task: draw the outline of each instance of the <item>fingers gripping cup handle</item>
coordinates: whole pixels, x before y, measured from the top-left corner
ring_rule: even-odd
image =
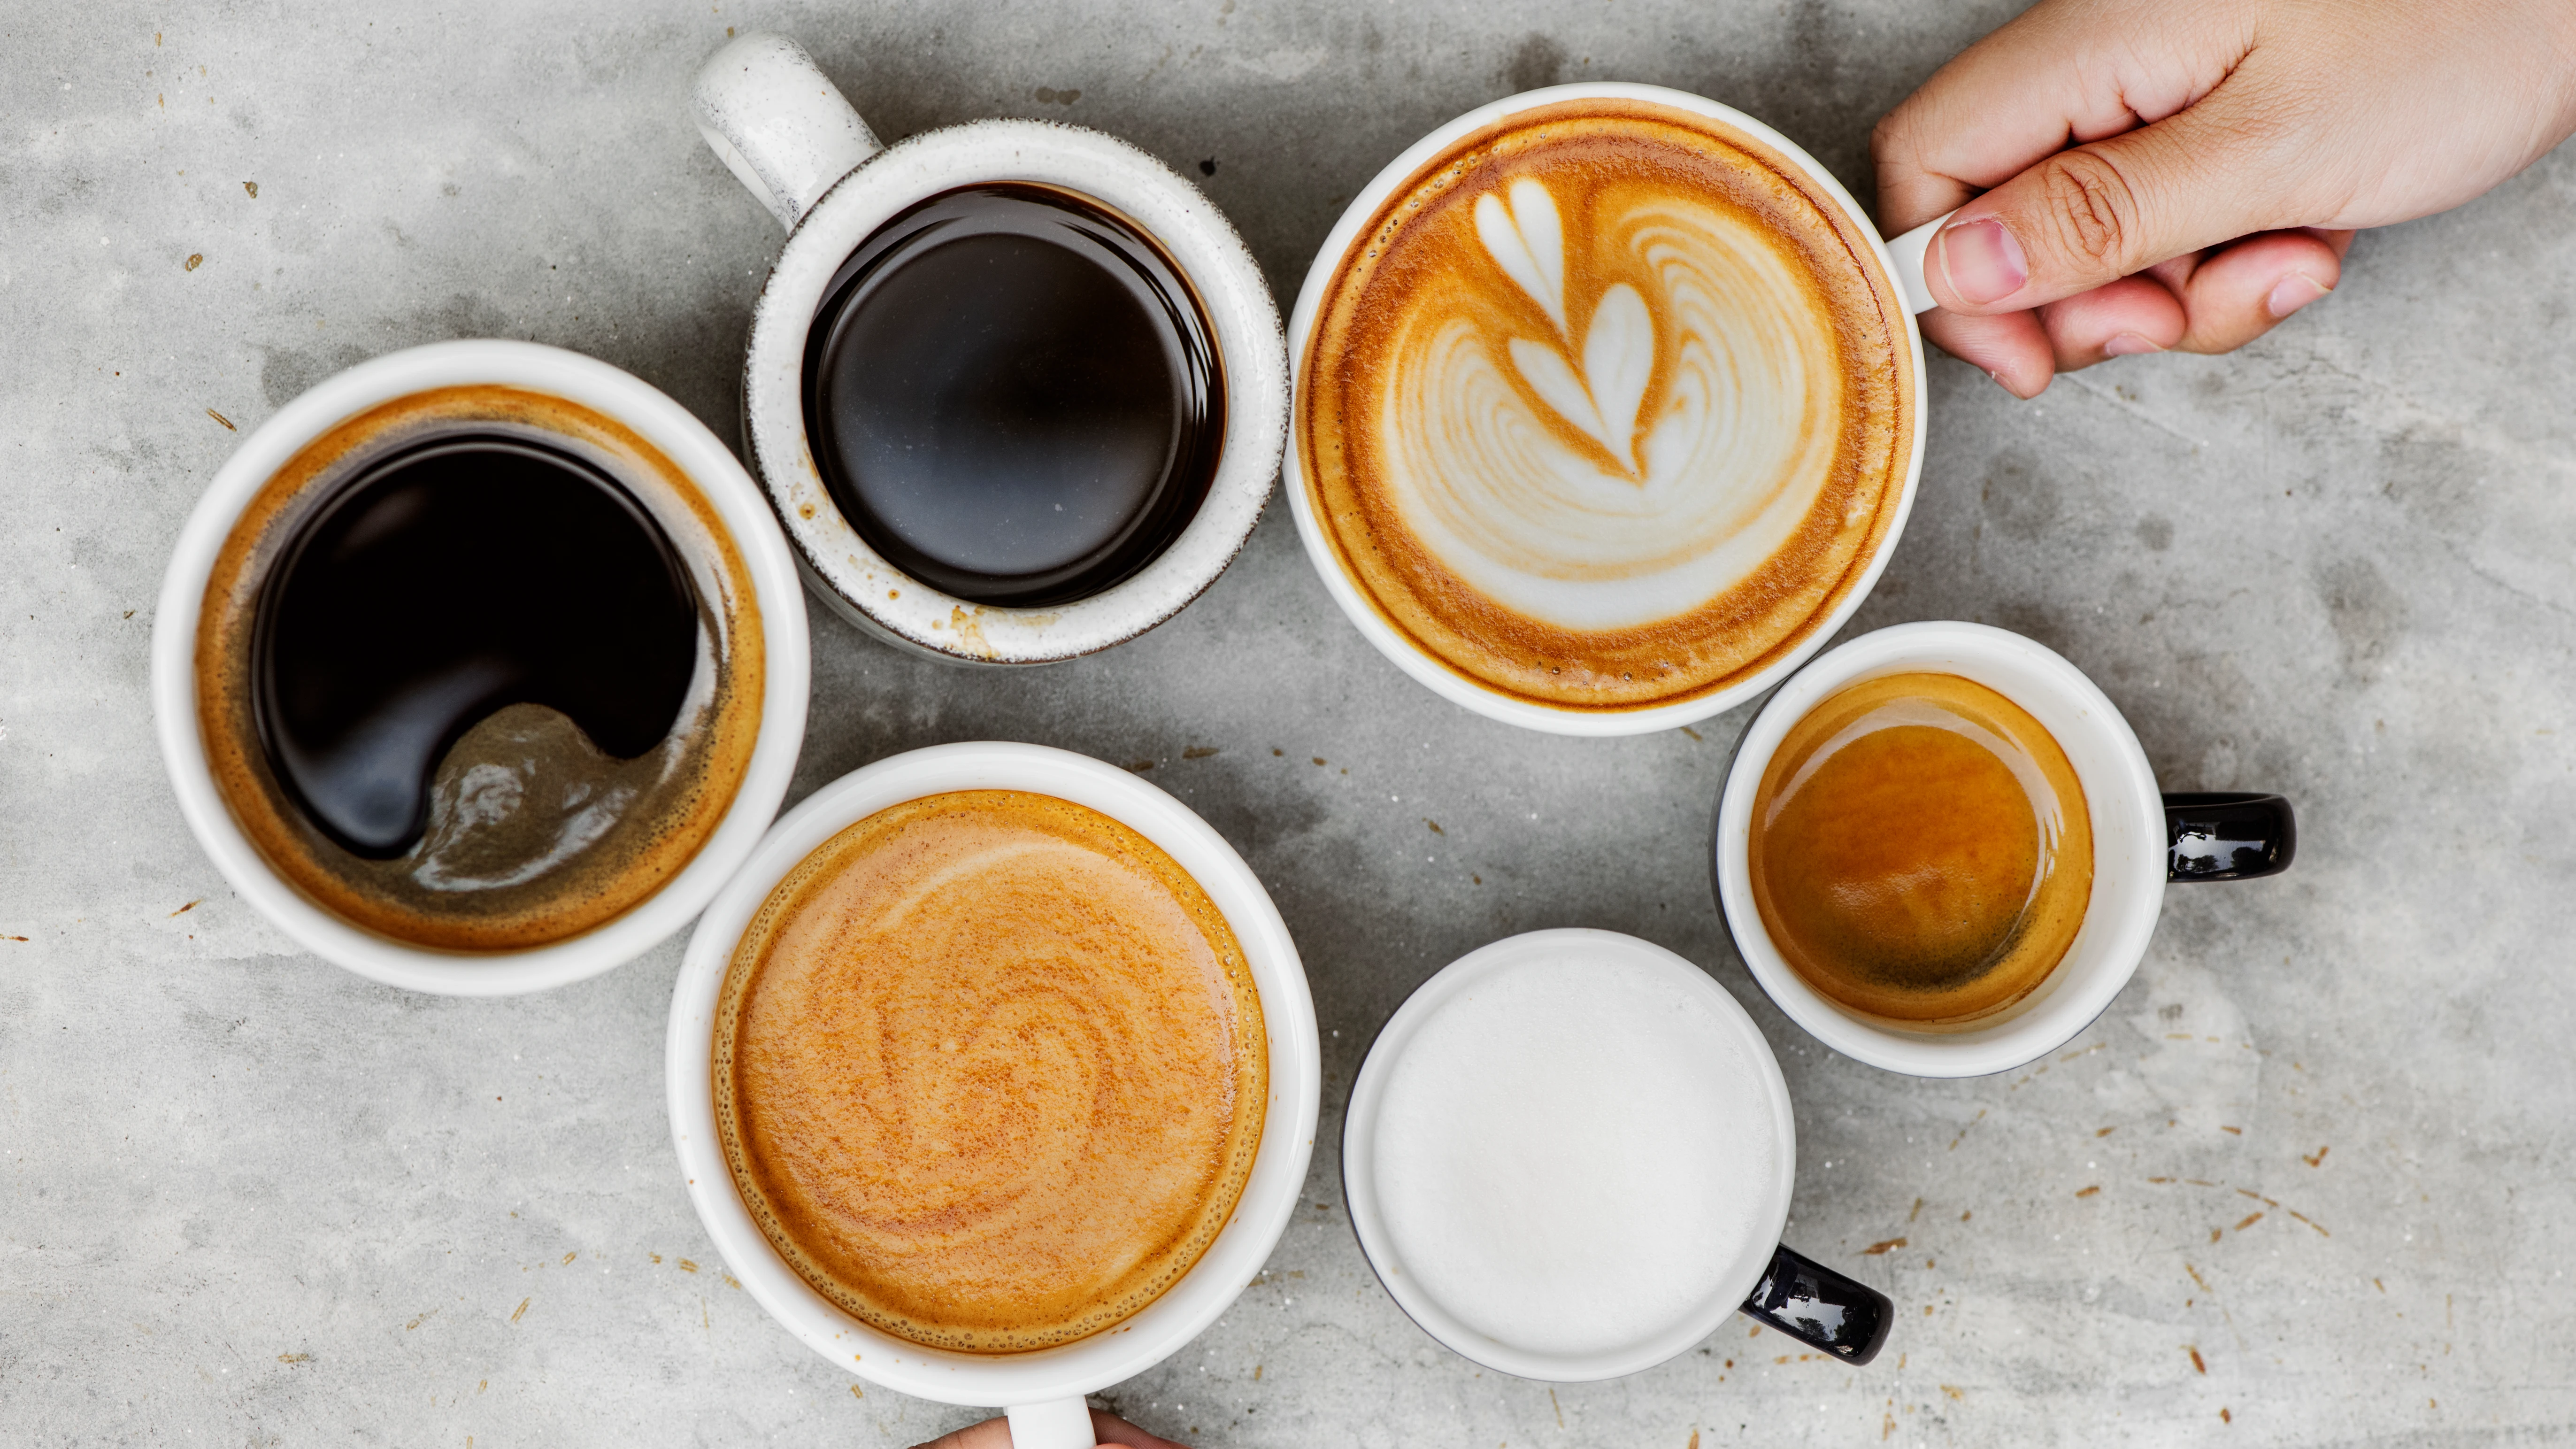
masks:
[[[1006,1411],[1012,1449],[1095,1449],[1095,1436],[1088,1406],[1082,1398],[1070,1398],[1010,1408]]]
[[[702,136],[720,158],[786,228],[792,229],[834,183],[884,148],[864,122],[799,44],[782,36],[754,31],[729,42],[703,64],[694,82],[694,110]]]
[[[1852,1365],[1870,1363],[1886,1341],[1894,1318],[1892,1301],[1876,1290],[1815,1263],[1784,1245],[1778,1248],[1771,1265],[1741,1311],[1760,1322]]]
[[[1929,288],[1925,271],[1931,241],[1956,212],[1948,213],[1885,242],[1886,250],[1893,265],[1896,282],[1905,299],[1908,310],[1916,314],[1931,310],[1938,305]]]

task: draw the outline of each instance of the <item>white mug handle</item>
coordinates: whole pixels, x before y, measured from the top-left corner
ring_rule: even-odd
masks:
[[[834,183],[884,148],[865,123],[798,43],[779,35],[755,31],[736,38],[710,56],[698,72],[693,89],[694,110],[702,137],[715,153],[785,227],[792,229]]]
[[[1937,218],[1886,242],[1886,249],[1894,268],[1896,280],[1910,312],[1920,314],[1937,306],[1926,281],[1925,272],[1929,244],[1934,236],[1955,212]]]
[[[1006,1411],[1013,1449],[1095,1449],[1095,1435],[1085,1399],[1078,1397],[1010,1408]]]

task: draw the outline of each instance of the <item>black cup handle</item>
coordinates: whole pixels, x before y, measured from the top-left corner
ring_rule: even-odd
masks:
[[[2166,792],[2162,797],[2167,823],[2169,880],[2178,882],[2243,880],[2275,875],[2289,868],[2296,851],[2296,823],[2291,804],[2280,795],[2236,792]]]
[[[1824,1267],[1783,1245],[1779,1247],[1763,1279],[1741,1308],[1748,1317],[1856,1366],[1869,1363],[1884,1345],[1895,1317],[1892,1301],[1876,1290]]]

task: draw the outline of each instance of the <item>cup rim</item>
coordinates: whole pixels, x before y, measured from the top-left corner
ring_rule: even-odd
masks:
[[[1288,431],[1288,368],[1277,306],[1253,257],[1228,219],[1197,188],[1152,156],[1118,137],[1061,122],[989,118],[927,131],[878,152],[832,185],[791,231],[756,300],[742,376],[744,430],[753,467],[809,581],[834,609],[886,643],[951,661],[985,664],[1047,663],[1070,659],[1127,641],[1165,622],[1215,583],[1247,541],[1266,504]],[[941,192],[979,183],[1014,181],[1057,186],[1090,197],[1128,218],[1166,250],[1196,294],[1217,340],[1227,407],[1218,465],[1205,499],[1182,533],[1138,574],[1091,597],[1039,609],[976,604],[933,588],[886,562],[851,526],[823,484],[806,437],[801,387],[807,333],[831,277],[853,249],[903,209]]]
[[[919,749],[879,760],[826,785],[784,815],[707,909],[692,937],[675,985],[666,1039],[666,1096],[674,1146],[696,1214],[734,1275],[781,1326],[838,1366],[887,1388],[944,1403],[991,1407],[1038,1403],[1096,1392],[1146,1369],[1183,1346],[1228,1310],[1276,1245],[1303,1194],[1320,1104],[1320,1047],[1310,991],[1293,939],[1258,877],[1227,841],[1178,799],[1125,771],[1068,751],[1024,743],[968,742]],[[1237,935],[1261,996],[1270,1057],[1270,1095],[1260,1147],[1233,1214],[1196,1264],[1159,1298],[1116,1326],[1065,1345],[1020,1354],[978,1355],[924,1347],[867,1326],[818,1293],[771,1248],[740,1199],[715,1126],[711,1073],[716,1002],[740,935],[780,880],[818,846],[849,825],[903,801],[964,789],[1019,789],[1070,800],[1116,818],[1166,851],[1205,888]]]
[[[1920,329],[1912,313],[1900,307],[1916,392],[1908,457],[1888,530],[1854,587],[1795,645],[1769,664],[1725,689],[1665,704],[1622,710],[1574,710],[1523,700],[1470,680],[1406,638],[1368,600],[1340,564],[1305,488],[1292,397],[1280,476],[1307,558],[1343,614],[1380,653],[1417,682],[1450,701],[1492,719],[1547,733],[1586,737],[1615,737],[1653,732],[1708,719],[1760,695],[1820,651],[1873,591],[1902,535],[1917,493],[1924,455],[1929,395]],[[1420,167],[1463,136],[1524,111],[1575,99],[1634,100],[1663,105],[1724,122],[1773,147],[1838,204],[1869,245],[1868,255],[1900,299],[1896,268],[1873,220],[1834,176],[1802,148],[1772,127],[1725,104],[1677,89],[1629,82],[1583,82],[1532,90],[1475,107],[1423,136],[1380,170],[1346,207],[1310,265],[1287,324],[1287,354],[1296,388],[1303,387],[1306,344],[1335,271],[1380,204]]]
[[[1716,895],[1737,949],[1758,983],[1786,1015],[1822,1043],[1845,1056],[1889,1071],[1931,1079],[1982,1076],[2020,1068],[2065,1045],[2094,1022],[2130,980],[2152,937],[2167,883],[2161,798],[2145,752],[2117,707],[2074,664],[2035,640],[2001,629],[1964,621],[1922,621],[1888,627],[1840,644],[1780,687],[1742,735],[1721,791],[1712,844]],[[1772,943],[1752,898],[1747,860],[1752,807],[1763,773],[1788,731],[1822,700],[1850,683],[1913,670],[1960,674],[2010,697],[2058,735],[2083,785],[2094,834],[2095,880],[2084,923],[2061,965],[2024,1001],[1987,1026],[1946,1033],[1914,1033],[1843,1007],[1809,986]],[[2062,738],[2077,729],[2090,735],[2090,745]],[[1991,677],[1996,670],[2015,670],[2017,679]]]
[[[189,828],[228,884],[298,945],[338,966],[387,985],[447,996],[500,996],[544,990],[597,975],[638,956],[685,925],[750,853],[785,793],[802,739],[810,685],[806,614],[792,562],[765,501],[728,448],[691,413],[650,384],[604,361],[552,346],[508,339],[469,339],[414,346],[359,363],[314,385],[250,431],[209,483],[184,524],[165,574],[156,609],[150,660],[154,720],[165,768]],[[764,637],[762,713],[752,755],[729,807],[695,856],[659,890],[616,917],[570,938],[516,951],[473,953],[440,951],[376,934],[333,915],[288,883],[251,843],[212,779],[199,726],[195,646],[210,571],[244,508],[282,465],[328,428],[375,405],[428,389],[482,383],[520,387],[591,407],[633,429],[677,464],[714,508],[745,562]]]
[[[1346,1209],[1369,1267],[1398,1307],[1435,1341],[1483,1367],[1531,1380],[1568,1383],[1596,1381],[1644,1371],[1690,1349],[1741,1308],[1774,1258],[1791,1203],[1796,1165],[1795,1117],[1784,1076],[1766,1039],[1735,996],[1688,958],[1635,936],[1592,928],[1552,928],[1505,937],[1461,956],[1418,986],[1382,1027],[1363,1060],[1346,1107],[1342,1143],[1342,1174]],[[1745,1046],[1762,1082],[1778,1141],[1773,1182],[1755,1221],[1762,1225],[1732,1281],[1698,1309],[1653,1336],[1621,1349],[1586,1355],[1542,1354],[1501,1342],[1468,1326],[1402,1272],[1389,1270],[1395,1249],[1375,1196],[1374,1147],[1378,1113],[1394,1066],[1425,1022],[1460,993],[1494,973],[1527,961],[1577,950],[1597,955],[1606,952],[1652,968],[1705,999]]]

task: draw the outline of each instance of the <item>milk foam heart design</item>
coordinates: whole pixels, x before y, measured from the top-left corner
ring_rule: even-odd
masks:
[[[1524,381],[1565,419],[1602,444],[1630,473],[1640,472],[1635,437],[1640,412],[1652,377],[1655,347],[1654,324],[1642,297],[1623,281],[1609,286],[1596,304],[1583,338],[1583,374],[1578,377],[1563,351],[1547,343],[1514,337],[1506,348]],[[1509,186],[1510,206],[1491,193],[1479,199],[1475,213],[1478,235],[1499,266],[1547,311],[1566,343],[1572,340],[1564,295],[1564,248],[1561,218],[1553,198],[1541,182],[1523,177]]]
[[[1345,611],[1399,635],[1398,660],[1429,659],[1444,694],[1454,681],[1551,710],[1632,710],[1722,694],[1788,657],[1873,577],[1875,553],[1898,518],[1916,444],[1912,345],[1863,223],[1772,143],[1725,118],[1624,94],[1616,100],[1546,99],[1467,128],[1382,178],[1382,193],[1308,285],[1299,409],[1300,524],[1322,561],[1354,587]]]

